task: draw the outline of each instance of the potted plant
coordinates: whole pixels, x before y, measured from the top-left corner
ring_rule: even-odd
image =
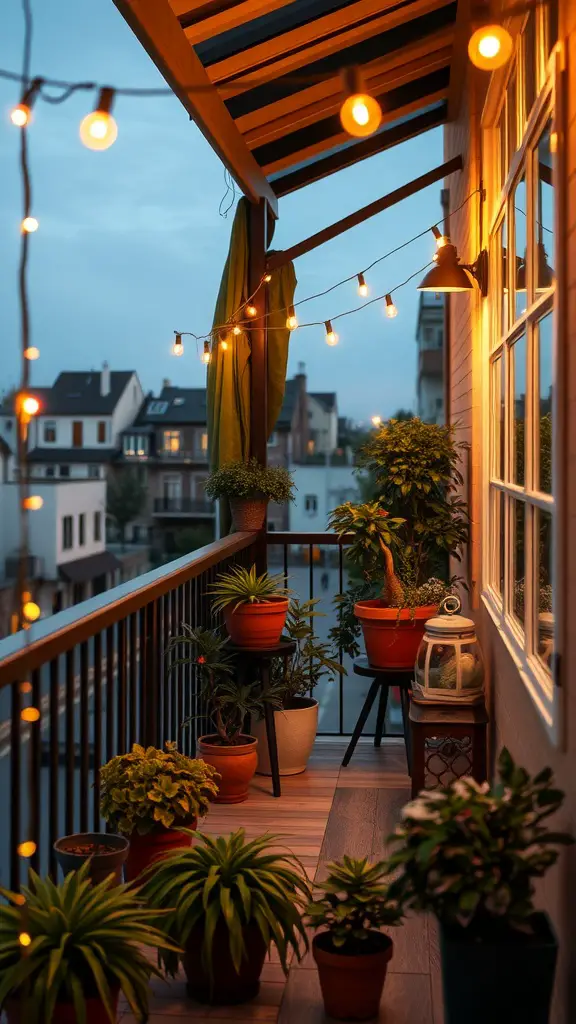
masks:
[[[289,592],[285,586],[283,573],[270,575],[266,572],[258,576],[254,565],[249,569],[237,565],[217,576],[216,582],[209,586],[214,614],[223,611],[226,628],[233,643],[239,647],[264,648],[275,646],[279,641],[285,624],[289,601]]]
[[[148,1019],[149,980],[152,975],[161,977],[160,971],[147,958],[143,947],[155,947],[176,956],[178,948],[154,925],[158,917],[156,910],[145,908],[135,892],[128,891],[126,886],[109,888],[106,880],[93,888],[86,862],[78,872],[71,873],[59,886],[30,872],[30,882],[21,895],[0,890],[7,903],[0,906],[0,1009],[6,1010],[9,1024],[116,1024],[119,993],[123,993],[136,1020],[142,1022]],[[24,930],[30,940],[26,946],[21,941]]]
[[[249,784],[255,774],[257,763],[257,738],[243,732],[247,716],[257,716],[261,713],[264,699],[279,707],[280,698],[273,686],[263,695],[251,684],[242,684],[235,677],[228,639],[218,631],[192,627],[183,623],[183,634],[171,638],[166,653],[171,660],[169,670],[180,664],[195,664],[199,678],[199,698],[214,726],[215,732],[198,737],[197,749],[202,758],[218,772],[219,780],[218,792],[213,799],[220,803],[237,803],[247,799]],[[193,719],[187,719],[182,725],[190,725]]]
[[[247,462],[239,461],[227,463],[210,475],[205,483],[205,492],[213,500],[224,498],[229,500],[234,528],[239,531],[251,531],[261,529],[265,522],[268,502],[284,503],[293,500],[294,485],[289,471],[284,467],[275,467],[263,466],[253,457]]]
[[[323,676],[329,675],[333,679],[346,672],[336,659],[333,644],[319,640],[314,634],[311,619],[323,614],[315,610],[319,599],[310,600],[302,603],[294,599],[290,604],[287,616],[285,634],[298,645],[286,667],[283,660],[278,659],[273,663],[272,679],[281,702],[281,707],[274,711],[280,775],[287,776],[305,772],[316,736],[318,721],[318,702],[313,695],[313,691]],[[271,772],[264,719],[260,719],[253,725],[254,733],[258,740],[258,773],[270,776]]]
[[[178,751],[175,743],[167,743],[164,751],[152,747],[144,748],[135,743],[130,753],[116,756],[100,769],[101,812],[105,821],[121,834],[129,838],[130,846],[125,868],[127,880],[132,881],[153,861],[175,846],[186,845],[190,840],[190,833],[183,828],[195,828],[199,818],[207,813],[210,799],[214,798],[218,791],[216,770],[204,761],[187,757]]]
[[[361,573],[361,584],[353,590],[353,610],[362,628],[368,659],[375,667],[406,669],[413,665],[427,618],[436,613],[439,603],[455,584],[455,577],[447,580],[449,556],[459,558],[461,549],[468,537],[469,522],[466,503],[455,493],[463,482],[458,466],[465,444],[455,441],[454,427],[427,424],[415,418],[405,421],[390,420],[359,449],[358,465],[368,470],[377,494],[377,500],[355,505],[348,503],[340,506],[331,513],[330,525],[340,536],[351,535],[348,557]],[[341,603],[341,625],[348,634],[355,634],[350,622],[350,596]],[[342,643],[349,653],[353,648]]]
[[[189,995],[204,1003],[234,1004],[246,1001],[256,996],[266,953],[275,945],[285,974],[288,969],[288,952],[293,950],[298,960],[308,945],[301,912],[309,896],[309,887],[304,869],[295,855],[276,852],[277,838],[269,834],[247,841],[243,828],[225,837],[214,838],[197,832],[195,846],[174,853],[164,860],[145,885],[144,892],[149,905],[167,913],[162,923],[174,944],[183,948],[182,962],[187,978]],[[172,949],[160,951],[161,960],[168,974],[175,976],[180,956]]]
[[[398,903],[390,897],[385,880],[388,868],[384,862],[372,864],[365,859],[359,860],[344,855],[342,861],[328,864],[328,878],[315,886],[323,894],[307,907],[308,923],[314,930],[321,929],[313,939],[312,952],[317,965],[326,1014],[341,1020],[365,1020],[377,1017],[388,965],[393,953],[393,940],[381,930],[386,926],[399,924],[402,916]]]
[[[499,783],[491,788],[488,782],[480,785],[470,778],[459,779],[443,790],[424,791],[402,810],[403,821],[391,838],[397,847],[389,862],[390,870],[400,871],[389,892],[403,907],[432,912],[439,920],[446,1024],[508,1024],[512,1020],[530,1024],[548,1023],[557,952],[556,938],[547,915],[534,909],[534,884],[558,859],[557,845],[574,842],[570,835],[549,830],[543,822],[560,809],[565,794],[555,788],[551,769],[546,768],[532,779],[524,769],[516,766],[505,748],[499,758]]]
[[[108,878],[115,885],[121,884],[123,867],[129,852],[129,842],[124,836],[106,833],[77,833],[62,837],[54,843],[55,857],[65,877],[70,871],[77,871],[87,860],[89,875],[93,883],[97,884]]]

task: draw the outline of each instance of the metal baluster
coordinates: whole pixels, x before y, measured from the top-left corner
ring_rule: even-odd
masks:
[[[89,652],[87,642],[83,642],[80,647],[80,777],[80,832],[88,832],[89,773],[89,719],[88,696]]]
[[[177,697],[178,677],[177,670],[170,671],[169,689],[170,699],[170,737],[173,741],[177,736]],[[170,592],[170,635],[175,636],[179,634],[176,590],[175,589]],[[178,653],[176,651],[173,657],[177,657]]]
[[[180,665],[177,668],[177,707],[176,728],[174,734],[174,738],[179,745],[181,741],[181,733],[184,716],[184,666]],[[177,588],[177,594],[178,634],[181,634],[182,624],[184,617],[184,598],[183,589],[181,586]],[[179,644],[177,653],[179,658],[183,657],[184,648],[182,644]]]
[[[127,626],[126,619],[121,619],[117,627],[117,676],[118,680],[117,697],[117,712],[118,726],[117,745],[118,753],[125,753],[127,748],[126,739],[126,729],[127,679]]]
[[[95,832],[100,832],[100,782],[99,771],[102,761],[102,717],[103,713],[102,698],[102,633],[97,633],[94,638],[93,654],[94,658],[93,681],[94,689],[93,712],[93,735],[94,765],[93,772],[94,776],[93,785],[93,828]]]
[[[188,720],[192,712],[192,666],[189,664],[183,667],[184,705],[184,720]],[[193,580],[188,580],[184,586],[184,618],[187,624],[193,627]],[[181,738],[182,748],[187,755],[191,757],[190,731],[188,725],[181,733]],[[185,654],[190,655],[190,649],[186,647]]]
[[[139,687],[138,691],[139,705],[139,743],[146,745],[147,741],[146,728],[146,718],[147,712],[145,694],[147,665],[146,656],[146,608],[141,608],[138,614],[139,632]]]
[[[309,548],[309,600],[313,600],[314,596],[314,545],[310,543]],[[311,615],[309,622],[313,637],[314,635],[314,620]],[[309,663],[310,672],[312,672],[313,660],[311,657]],[[313,697],[313,690],[311,687],[309,691],[309,696]]]
[[[344,718],[344,676],[341,672],[339,675],[339,733],[343,736]],[[339,561],[338,565],[339,571],[339,585],[338,593],[343,595],[344,587],[344,583],[343,578],[344,574],[343,565],[343,546],[341,542],[338,545],[338,553]],[[339,646],[339,664],[343,666],[343,651],[342,646]],[[340,607],[338,612],[339,622],[340,626],[342,622],[342,608]]]
[[[55,659],[50,662],[49,675],[49,762],[48,770],[49,790],[49,871],[53,879],[57,878],[57,865],[53,844],[60,836],[59,821],[59,779],[60,775],[59,766],[59,660]]]
[[[65,669],[66,680],[65,685],[65,756],[66,760],[65,775],[65,829],[67,836],[75,832],[74,823],[75,779],[74,715],[75,651],[73,649],[66,652]]]
[[[114,656],[114,626],[109,626],[106,631],[106,757],[108,762],[115,754],[114,735],[114,675],[115,671]]]
[[[129,750],[137,739],[137,683],[138,661],[138,623],[136,614],[130,615],[130,631],[129,629],[130,643],[129,682],[130,697],[129,716]]]
[[[30,747],[29,766],[30,777],[29,782],[29,796],[30,800],[29,815],[29,833],[27,837],[36,843],[36,850],[30,861],[31,868],[37,872],[40,870],[40,838],[41,832],[40,821],[41,811],[40,788],[41,752],[41,720],[28,726]],[[37,709],[41,709],[41,694],[40,673],[38,669],[32,672],[32,706]]]
[[[10,809],[10,884],[13,891],[19,888],[20,865],[17,849],[20,840],[21,818],[21,787],[22,779],[20,755],[21,709],[22,703],[21,699],[20,684],[16,682],[11,685],[11,715],[10,738],[10,792],[11,796]]]
[[[284,542],[283,549],[283,561],[285,586],[287,587],[288,585],[289,572],[288,568],[289,564],[288,559],[288,544]]]

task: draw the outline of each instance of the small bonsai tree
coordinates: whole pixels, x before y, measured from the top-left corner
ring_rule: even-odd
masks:
[[[239,461],[226,464],[211,474],[205,484],[205,492],[212,500],[226,497],[230,499],[263,499],[277,503],[284,503],[293,499],[294,485],[289,471],[284,467],[262,466],[253,458],[246,462]]]

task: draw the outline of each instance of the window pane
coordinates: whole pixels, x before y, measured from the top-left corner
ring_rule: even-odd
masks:
[[[501,490],[492,489],[490,508],[491,512],[492,562],[490,575],[492,584],[497,592],[502,596],[504,592],[504,553],[505,495]]]
[[[525,536],[524,503],[517,500],[512,500],[512,541],[513,575],[512,610],[515,616],[523,626],[525,619],[525,581],[524,558]]]
[[[552,155],[550,147],[550,137],[553,125],[549,120],[540,138],[535,155],[537,162],[536,174],[537,190],[535,221],[535,243],[536,285],[537,291],[543,291],[551,287],[554,282],[553,262],[554,258],[554,191],[552,167]]]
[[[499,151],[499,187],[502,188],[506,179],[507,173],[506,127],[506,107],[504,103],[501,111],[497,127]]]
[[[501,250],[501,262],[500,267],[501,279],[499,285],[501,292],[500,310],[501,328],[502,333],[506,332],[508,324],[508,290],[507,267],[507,227],[505,217],[498,232],[499,245]]]
[[[552,312],[537,323],[537,334],[538,342],[537,349],[539,384],[538,407],[539,437],[536,443],[539,464],[538,471],[538,485],[540,490],[546,493],[552,494],[552,453],[553,379],[552,352],[553,343],[552,334]]]
[[[550,669],[554,650],[554,624],[552,574],[552,516],[543,510],[535,509],[535,522],[537,546],[536,571],[536,595],[537,599],[536,618],[536,636],[537,654],[545,666]]]
[[[527,302],[526,289],[527,285],[526,276],[526,248],[527,244],[526,227],[526,186],[524,175],[516,186],[514,193],[515,248],[515,266],[516,270],[515,277],[515,318],[517,319],[527,309]]]
[[[504,595],[505,561],[505,507],[506,498],[504,493],[500,491],[499,502],[499,530],[498,534],[499,552],[499,573],[498,577],[500,594]]]
[[[525,422],[526,400],[526,336],[522,335],[510,348],[510,360],[512,376],[513,392],[512,472],[513,482],[519,485],[525,485]]]
[[[528,120],[534,102],[536,97],[536,79],[537,67],[536,44],[536,15],[533,9],[529,14],[525,30],[523,34],[524,40],[524,91],[525,113],[526,121]]]
[[[492,471],[495,477],[499,479],[504,479],[504,439],[505,435],[504,406],[504,361],[503,356],[499,356],[492,364],[492,402],[493,438]]]
[[[507,127],[507,158],[508,168],[518,146],[516,85],[517,85],[516,74],[514,72],[510,80],[507,91],[506,109]]]

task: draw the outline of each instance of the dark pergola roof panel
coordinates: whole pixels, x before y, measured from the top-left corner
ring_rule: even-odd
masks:
[[[284,194],[444,122],[458,85],[451,74],[459,6],[467,0],[216,0],[114,0],[182,102],[250,199]],[[341,71],[350,66],[359,66],[369,90],[378,98],[384,114],[380,132],[367,139],[353,140],[343,132],[338,115],[342,99]]]

